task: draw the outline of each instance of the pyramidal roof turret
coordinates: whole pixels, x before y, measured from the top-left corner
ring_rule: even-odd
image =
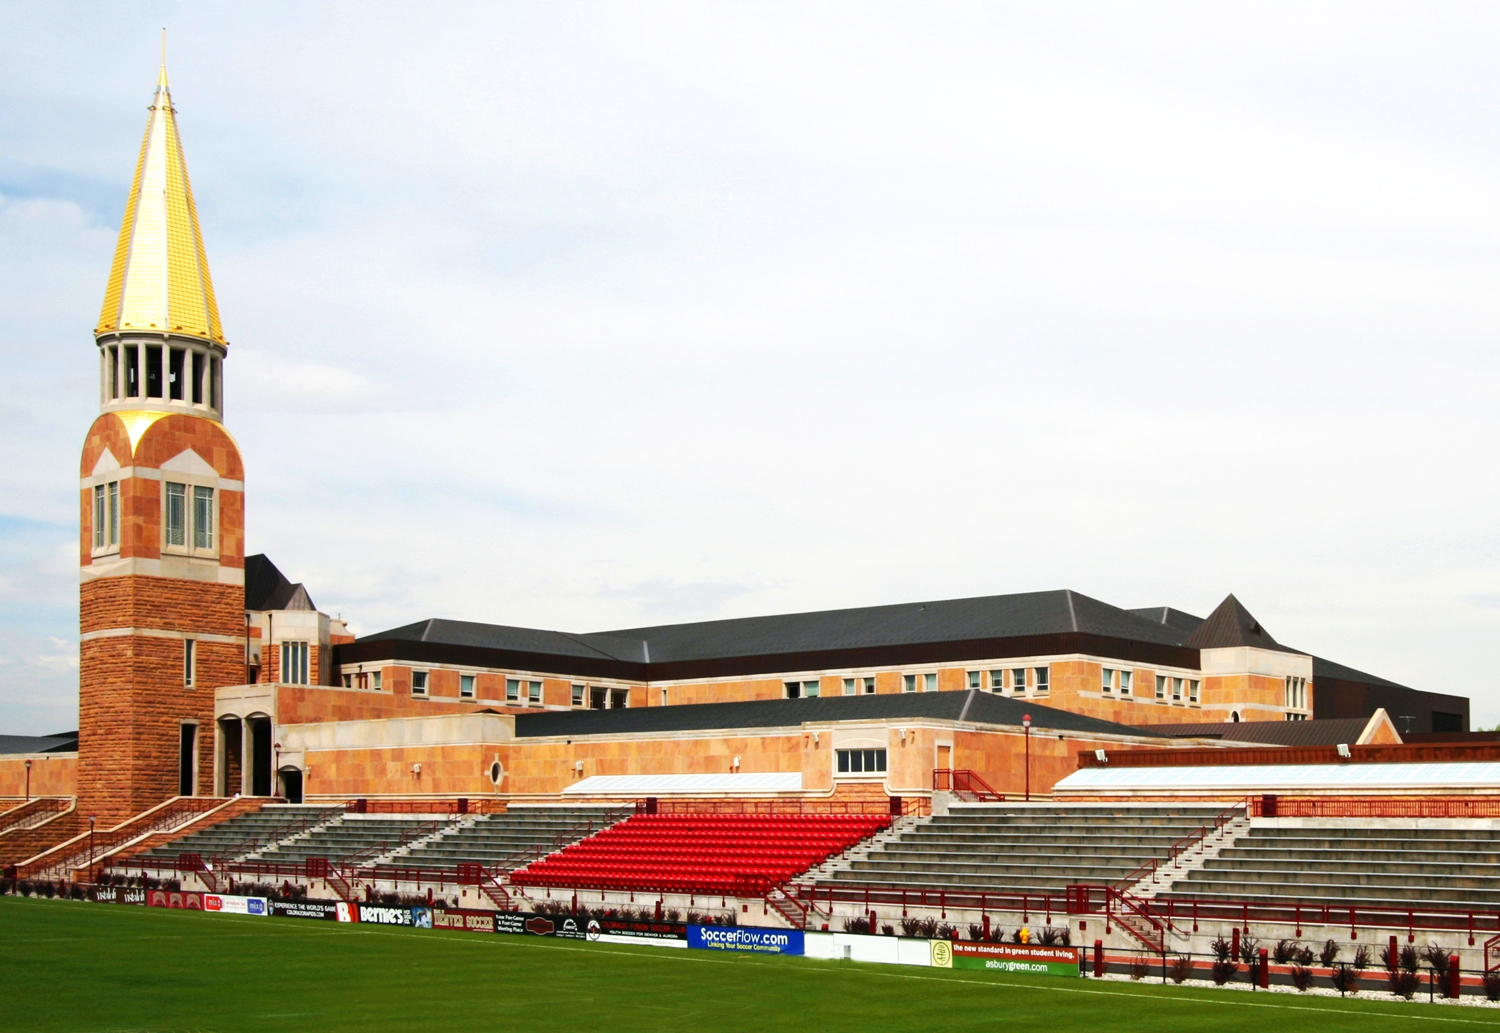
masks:
[[[148,123],[122,225],[96,334],[144,332],[187,336],[226,346],[169,90],[165,62],[149,110]]]
[[[1182,642],[1185,647],[1200,649],[1250,647],[1287,652],[1291,651],[1279,645],[1232,593]]]

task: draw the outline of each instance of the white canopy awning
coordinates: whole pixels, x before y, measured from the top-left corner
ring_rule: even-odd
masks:
[[[1054,794],[1096,794],[1106,792],[1279,792],[1377,791],[1398,790],[1417,791],[1481,789],[1500,790],[1500,762],[1435,762],[1427,763],[1382,763],[1190,766],[1178,767],[1109,767],[1085,768],[1068,775],[1054,786]]]
[[[802,774],[798,773],[742,773],[654,775],[601,775],[588,777],[563,790],[565,795],[620,796],[646,797],[679,794],[701,795],[706,793],[755,794],[798,792],[802,790]]]

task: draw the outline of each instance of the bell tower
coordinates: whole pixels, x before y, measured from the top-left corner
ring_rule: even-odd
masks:
[[[244,590],[244,473],[237,445],[223,426],[223,365],[227,351],[164,67],[156,87],[96,331],[101,412],[88,431],[81,458],[79,811],[111,824],[176,796],[211,792],[214,688],[246,681]]]

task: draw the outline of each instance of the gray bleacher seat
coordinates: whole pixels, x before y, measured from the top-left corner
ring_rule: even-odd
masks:
[[[430,868],[447,868],[462,863],[477,863],[490,867],[501,865],[508,860],[556,848],[559,836],[572,843],[610,823],[607,816],[624,817],[618,806],[513,806],[504,813],[480,816],[470,825],[424,843],[407,853],[389,860],[391,865]]]
[[[268,844],[281,829],[310,820],[319,821],[331,819],[342,813],[343,807],[323,808],[271,804],[254,812],[239,815],[149,850],[139,856],[153,861],[174,860],[182,854],[197,854],[206,859],[237,859]]]

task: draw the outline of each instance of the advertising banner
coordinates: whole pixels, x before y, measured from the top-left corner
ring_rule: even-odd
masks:
[[[485,910],[467,909],[436,908],[431,910],[430,920],[432,928],[491,933],[495,932],[494,912]]]
[[[586,919],[569,915],[544,915],[510,912],[494,912],[494,932],[524,935],[547,936],[583,940],[586,936]]]
[[[313,901],[279,902],[272,901],[269,905],[269,911],[272,916],[310,919],[333,920],[337,917],[337,903],[329,901]]]
[[[952,945],[952,968],[981,969],[1006,972],[1076,976],[1080,975],[1078,949],[1071,947],[960,942]]]
[[[687,927],[688,946],[692,948],[723,951],[799,955],[804,954],[804,933],[800,930],[764,929],[727,926],[705,926],[693,925]]]
[[[147,900],[147,890],[138,888],[100,887],[94,890],[93,899],[97,902],[138,905],[145,905]]]
[[[589,919],[586,928],[586,936],[590,941],[612,943],[648,943],[660,946],[687,947],[687,928],[686,924],[611,918]]]
[[[357,905],[358,922],[363,923],[411,926],[415,924],[413,910],[411,906],[388,905],[378,905],[361,903]]]
[[[189,892],[158,890],[148,890],[147,895],[147,905],[156,907],[203,910],[203,894],[196,892]]]
[[[358,905],[351,903],[341,901],[335,903],[335,920],[339,922],[359,922],[359,917]]]
[[[205,911],[262,916],[269,914],[266,898],[229,895],[203,894],[203,907]]]

